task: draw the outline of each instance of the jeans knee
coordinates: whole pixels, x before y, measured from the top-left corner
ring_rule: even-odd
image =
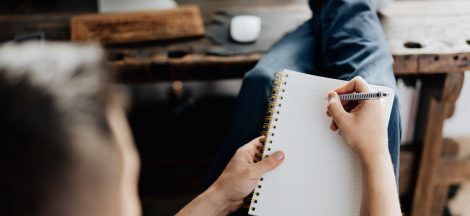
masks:
[[[365,11],[369,11],[375,13],[374,7],[374,3],[370,0],[337,0],[333,1],[325,1],[320,4],[324,5],[322,10],[327,11],[334,11],[337,13],[331,13],[327,16],[331,16],[335,17],[339,15],[335,15],[338,13],[342,14],[342,16],[346,17],[350,17],[355,15],[360,14]],[[313,4],[318,4],[320,3],[311,3],[313,2],[311,1],[316,2],[319,0],[311,0],[310,2],[311,8]]]
[[[368,0],[341,0],[341,2],[345,7],[350,8],[362,7],[371,8],[372,1]]]
[[[244,82],[248,83],[253,84],[270,87],[272,84],[275,78],[274,72],[272,72],[266,69],[259,67],[255,67],[247,73],[245,74],[244,78]]]

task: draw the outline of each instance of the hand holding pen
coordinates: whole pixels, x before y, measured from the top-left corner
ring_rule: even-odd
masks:
[[[369,159],[373,155],[388,156],[387,121],[383,104],[383,100],[371,100],[388,96],[388,94],[374,92],[372,88],[368,85],[366,81],[360,77],[356,77],[343,86],[328,93],[327,115],[333,118],[330,127],[331,131],[339,131],[346,143],[365,161]],[[348,100],[341,100],[341,95]]]

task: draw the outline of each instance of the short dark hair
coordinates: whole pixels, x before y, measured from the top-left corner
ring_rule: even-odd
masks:
[[[108,139],[110,128],[106,120],[105,112],[113,97],[110,85],[111,78],[107,72],[106,65],[102,49],[98,46],[92,45],[75,45],[64,43],[29,42],[22,44],[7,44],[0,47],[0,186],[0,210],[2,215],[38,215],[44,194],[49,192],[56,182],[61,181],[70,165],[74,163],[71,149],[81,145],[79,140],[90,136],[99,139]]]

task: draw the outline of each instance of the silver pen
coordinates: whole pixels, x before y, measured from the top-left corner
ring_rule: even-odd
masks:
[[[340,100],[367,100],[378,99],[389,96],[390,95],[389,93],[378,91],[380,92],[357,93],[339,94]]]

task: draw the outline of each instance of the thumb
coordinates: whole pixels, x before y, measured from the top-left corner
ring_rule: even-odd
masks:
[[[257,177],[261,177],[263,175],[267,172],[272,170],[281,164],[284,159],[284,153],[281,151],[277,151],[268,157],[263,159],[260,161],[254,164],[253,163],[255,174],[256,172]]]
[[[344,121],[343,120],[347,115],[348,114],[345,110],[337,93],[333,91],[332,91],[328,93],[328,102],[327,109],[331,116],[338,126]]]

